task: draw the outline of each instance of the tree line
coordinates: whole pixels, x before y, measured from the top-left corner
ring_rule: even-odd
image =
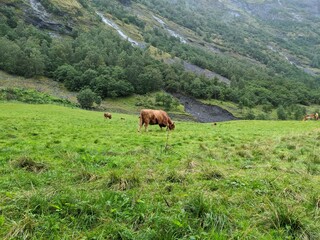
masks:
[[[162,89],[173,92],[181,92],[198,98],[207,99],[211,98],[238,103],[241,106],[253,107],[259,105],[276,107],[297,104],[303,104],[320,103],[320,91],[315,79],[304,74],[300,70],[288,65],[279,66],[279,62],[271,59],[269,65],[275,65],[271,68],[260,67],[247,61],[240,61],[221,54],[212,54],[202,49],[185,44],[181,44],[178,39],[168,36],[162,29],[156,28],[144,30],[144,26],[140,25],[147,45],[145,49],[133,47],[129,42],[122,40],[113,30],[108,30],[103,27],[94,27],[90,30],[85,32],[80,31],[71,36],[56,36],[14,19],[14,11],[9,7],[1,7],[0,16],[0,68],[10,73],[28,77],[43,75],[63,83],[70,91],[79,91],[85,89],[89,89],[102,98],[128,96],[135,93],[140,94],[157,91]],[[212,70],[232,80],[230,86],[220,83],[217,78],[211,79],[185,71],[181,61],[170,65],[151,57],[147,47],[152,46],[204,68]],[[120,15],[130,16],[118,4]]]
[[[83,32],[73,37],[53,36],[32,26],[18,21],[17,26],[12,29],[2,17],[0,24],[0,69],[9,73],[29,77],[44,75],[64,84],[69,91],[78,91],[85,88],[89,88],[102,98],[127,96],[134,93],[141,94],[157,91],[161,89],[191,92],[191,90],[184,80],[187,79],[196,82],[200,80],[192,73],[185,72],[181,64],[168,65],[151,57],[148,50],[132,47],[130,43],[121,39],[114,31],[103,28],[94,28],[87,32]],[[226,89],[227,87],[220,83],[201,77],[206,81],[217,88]],[[204,94],[198,93],[199,96]]]

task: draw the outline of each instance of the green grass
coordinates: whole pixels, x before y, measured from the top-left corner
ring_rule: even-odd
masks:
[[[36,105],[17,103],[0,103],[0,239],[320,239],[319,209],[320,205],[320,158],[319,154],[320,136],[320,121],[235,121],[219,123],[215,125],[186,122],[176,122],[176,129],[168,134],[157,126],[149,126],[149,132],[138,133],[138,116],[115,113],[110,121],[103,118],[103,113],[50,105]]]

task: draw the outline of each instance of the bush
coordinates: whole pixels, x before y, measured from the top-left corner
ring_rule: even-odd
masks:
[[[155,97],[155,103],[156,105],[164,107],[167,110],[169,110],[173,108],[176,108],[179,104],[172,96],[166,93],[160,92],[162,93],[157,93]]]
[[[285,110],[283,106],[279,106],[277,110],[277,115],[279,120],[286,120],[287,118]]]
[[[78,90],[82,87],[81,84],[80,78],[80,74],[73,66],[65,64],[66,65],[59,66],[55,71],[53,76],[55,80],[59,82],[63,82],[67,89],[72,91],[77,90]]]
[[[46,104],[50,103],[61,104],[65,105],[74,106],[74,104],[69,101],[70,100],[58,98],[32,89],[12,88],[3,88],[5,89],[0,89],[0,100],[9,101],[18,101],[27,103],[38,104]]]
[[[98,104],[102,103],[101,102],[101,98],[95,94],[92,90],[87,88],[80,91],[77,96],[77,99],[81,107],[81,108],[88,109],[92,107],[94,102],[95,102]]]
[[[254,120],[256,118],[255,115],[251,109],[250,111],[246,113],[245,118],[245,119],[250,120]]]
[[[257,115],[255,119],[260,120],[269,120],[270,119],[268,114],[261,113]]]

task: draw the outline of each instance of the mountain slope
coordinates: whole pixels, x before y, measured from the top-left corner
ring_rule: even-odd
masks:
[[[55,64],[43,62],[43,73],[49,76],[56,76],[72,90],[79,90],[87,85],[103,97],[125,95],[135,92],[141,93],[161,89],[188,94],[198,98],[213,98],[232,101],[245,106],[270,105],[276,107],[280,105],[319,103],[319,66],[320,62],[319,47],[319,17],[315,8],[316,1],[309,0],[302,4],[297,1],[262,1],[228,0],[224,1],[204,0],[199,1],[185,0],[174,1],[158,0],[145,1],[141,0],[130,1],[74,0],[65,1],[29,0],[17,1],[13,0],[2,5],[0,19],[13,29],[4,28],[3,37],[17,30],[19,18],[38,27],[49,30],[50,37],[46,36],[50,51],[46,52],[39,44],[41,58],[56,62]],[[60,56],[56,58],[60,53],[49,54],[58,39],[67,39],[64,52],[69,52],[69,56]],[[96,79],[88,81],[83,74],[88,70],[94,70]],[[21,47],[15,38],[2,38],[2,43],[11,45],[13,41]],[[63,71],[73,74],[71,86]],[[184,73],[183,69],[207,75],[204,76]],[[3,63],[0,67],[10,73],[10,67]],[[100,34],[104,29],[112,29],[114,33]],[[105,89],[96,85],[102,81],[106,82]],[[129,40],[132,46],[125,45],[122,40]],[[117,46],[116,52],[110,48],[115,42]],[[107,38],[112,38],[113,44],[105,42]],[[95,36],[104,34],[105,40]],[[119,81],[126,88],[121,91]],[[40,3],[45,10],[38,11]],[[155,61],[145,57],[150,54]],[[170,67],[160,61],[171,63]],[[228,87],[218,81],[229,83]],[[101,70],[106,66],[112,70]],[[61,68],[66,64],[73,67]],[[120,72],[113,68],[120,67]],[[114,34],[119,34],[117,39]]]
[[[319,54],[319,14],[315,9],[318,7],[317,1],[304,1],[304,5],[297,1],[222,1],[168,1],[154,0],[152,1],[140,1],[152,8],[160,14],[194,31],[204,40],[206,45],[210,43],[227,51],[236,53],[257,60],[263,64],[267,64],[269,57],[275,57],[278,53],[282,59],[296,64],[302,67],[311,67],[314,54]],[[314,46],[318,49],[315,51]]]

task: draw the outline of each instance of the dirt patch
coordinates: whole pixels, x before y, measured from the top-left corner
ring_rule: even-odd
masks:
[[[13,164],[16,168],[20,168],[30,172],[39,173],[47,170],[47,166],[46,165],[42,163],[36,162],[32,159],[28,157],[20,157],[20,158],[13,162]]]
[[[237,118],[231,113],[224,109],[218,106],[214,105],[205,104],[190,97],[180,94],[174,93],[176,94],[171,94],[179,100],[182,105],[184,105],[185,111],[193,116],[196,121],[205,123],[208,122],[220,122],[224,121],[237,120]]]

